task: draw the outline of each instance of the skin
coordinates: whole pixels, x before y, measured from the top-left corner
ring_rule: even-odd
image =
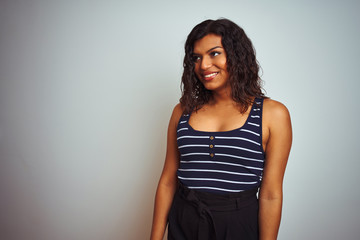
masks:
[[[259,226],[260,240],[276,240],[281,219],[282,199],[282,191],[283,179],[292,141],[292,133],[290,116],[286,107],[282,104],[273,100],[265,99],[263,107],[263,121],[262,126],[263,140],[263,146],[266,156],[262,182],[259,194]],[[221,37],[213,34],[209,34],[194,43],[194,50],[195,72],[198,78],[207,89],[212,91],[213,95],[213,100],[197,111],[192,113],[188,123],[195,129],[202,131],[226,131],[241,127],[245,123],[251,108],[243,114],[240,113],[238,105],[231,99],[231,88],[228,82],[229,75],[227,71],[226,60],[226,53],[221,43]],[[176,130],[178,122],[183,110],[179,103],[174,109],[168,127],[167,148],[164,166],[159,182],[156,194],[152,229],[151,240],[162,240],[166,226],[168,213],[173,199],[177,184],[176,172],[179,166],[179,153],[177,148],[176,135]]]

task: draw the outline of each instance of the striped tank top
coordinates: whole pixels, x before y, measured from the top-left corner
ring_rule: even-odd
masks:
[[[265,156],[262,144],[262,113],[263,99],[256,98],[245,124],[241,127],[230,131],[215,132],[199,131],[193,129],[188,122],[191,114],[183,114],[180,118],[177,129],[177,142],[180,155],[180,164],[177,172],[177,176],[180,182],[188,188],[203,191],[221,193],[239,192],[259,187],[262,178]]]

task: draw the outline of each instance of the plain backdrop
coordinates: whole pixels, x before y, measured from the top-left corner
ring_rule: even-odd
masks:
[[[0,0],[0,240],[136,240],[149,238],[155,192],[165,156],[167,126],[171,113],[181,94],[180,81],[182,70],[183,46],[187,35],[195,25],[206,19],[228,18],[243,27],[255,46],[267,95],[285,104],[290,110],[293,126],[293,144],[284,181],[284,204],[279,239],[360,239],[360,211],[359,170],[360,166],[359,123],[360,15],[360,1],[248,1],[230,0],[168,1],[164,0],[142,1],[78,0],[72,1]]]

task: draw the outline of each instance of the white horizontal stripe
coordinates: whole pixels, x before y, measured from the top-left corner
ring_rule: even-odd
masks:
[[[241,192],[245,190],[233,190],[220,188],[210,187],[196,187],[188,186],[188,188],[193,189],[209,189],[222,191],[233,192]]]
[[[258,115],[251,115],[251,118],[260,118],[260,116]]]
[[[209,138],[209,136],[180,136],[182,137],[178,137],[177,140],[184,138]]]
[[[234,172],[219,170],[203,169],[177,169],[180,171],[191,171],[208,172],[213,172],[224,173],[238,175],[252,176],[256,176],[258,175],[247,173],[242,173]]]
[[[188,121],[180,121],[180,124],[186,123]]]
[[[234,166],[247,168],[248,169],[263,170],[263,168],[252,167],[244,165],[231,163],[226,162],[212,161],[179,161],[182,163],[205,163],[216,164],[229,165]]]
[[[260,108],[255,108],[257,109],[252,109],[255,111],[260,111]]]
[[[216,156],[221,156],[230,157],[246,160],[261,162],[264,162],[264,160],[251,158],[242,157],[234,155],[227,154],[217,153],[216,152]]]
[[[177,132],[183,131],[184,130],[188,130],[188,128],[180,128],[182,129],[178,129]]]
[[[240,129],[240,131],[243,131],[251,133],[257,136],[261,136],[260,135],[259,133],[256,133],[252,131],[245,129]]]
[[[211,155],[208,153],[186,153],[188,154],[183,154],[180,156],[184,156],[197,155]]]
[[[204,181],[215,181],[228,183],[241,184],[255,184],[258,182],[246,182],[232,181],[220,179],[208,178],[186,178],[178,176],[179,179],[187,180]]]
[[[177,148],[191,147],[209,147],[209,145],[199,144],[191,144],[187,145],[182,145]]]
[[[250,140],[246,138],[236,137],[226,137],[218,136],[215,138],[220,139],[235,139],[247,141],[255,144],[260,146],[260,143]]]
[[[258,127],[261,125],[253,123],[251,123],[253,122],[248,122],[248,124]]]
[[[257,105],[258,103],[258,105],[262,103],[260,102],[256,102]]]
[[[262,154],[262,152],[249,149],[235,146],[225,145],[215,145],[215,147],[228,148],[230,148],[242,150],[255,153],[260,154]]]

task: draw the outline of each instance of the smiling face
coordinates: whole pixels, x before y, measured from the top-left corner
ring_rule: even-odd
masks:
[[[195,73],[198,78],[203,84],[205,88],[209,90],[216,91],[229,90],[230,86],[228,83],[229,73],[228,75],[226,60],[226,53],[221,41],[222,37],[214,34],[209,34],[204,37],[198,40],[194,44],[193,58],[195,65]]]

